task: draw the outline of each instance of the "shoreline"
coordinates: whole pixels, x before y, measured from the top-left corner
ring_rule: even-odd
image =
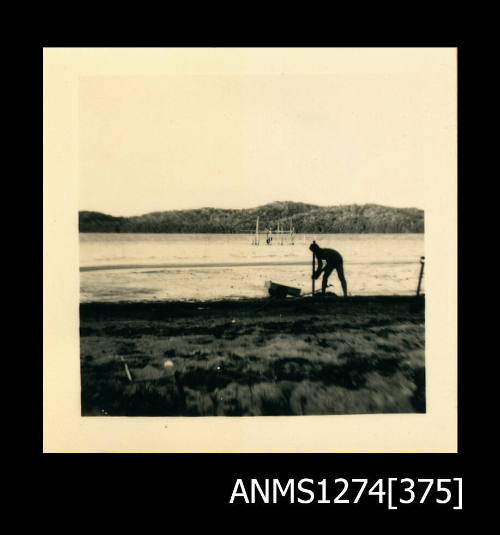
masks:
[[[197,263],[143,264],[124,264],[106,265],[80,266],[79,271],[83,272],[105,270],[132,269],[167,269],[202,268],[249,267],[280,266],[309,266],[311,261],[259,261],[255,262],[231,262],[209,263]],[[397,261],[351,262],[348,265],[406,265],[419,264],[418,260]]]
[[[302,305],[306,306],[317,305],[321,308],[335,304],[337,308],[343,309],[358,305],[377,304],[406,304],[410,307],[417,303],[420,307],[425,305],[425,294],[415,295],[366,295],[344,297],[328,294],[323,297],[319,296],[305,295],[297,297],[287,297],[283,299],[273,299],[268,296],[256,297],[240,297],[232,298],[222,297],[218,299],[165,300],[119,301],[86,301],[79,304],[81,314],[91,314],[98,311],[111,314],[120,310],[125,309],[139,311],[173,311],[177,312],[198,310],[201,305],[206,309],[219,310],[238,309],[242,307],[257,308],[264,306],[270,309],[287,308],[296,309]]]

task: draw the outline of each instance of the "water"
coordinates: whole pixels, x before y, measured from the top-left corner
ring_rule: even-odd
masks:
[[[283,238],[283,246],[278,236],[274,236],[272,246],[265,245],[265,235],[261,236],[259,246],[252,245],[253,236],[248,234],[140,234],[80,233],[80,265],[81,301],[124,301],[209,299],[265,296],[268,292],[264,286],[266,279],[301,288],[304,293],[311,291],[311,253],[307,248],[314,238],[320,246],[337,249],[343,256],[348,289],[350,295],[409,295],[415,293],[420,269],[419,258],[424,255],[424,234],[348,234],[296,235],[292,246],[289,235]],[[335,271],[328,281],[333,285],[329,290],[341,295],[341,287]],[[321,277],[316,284],[317,289],[321,286]],[[425,291],[424,278],[421,288]]]

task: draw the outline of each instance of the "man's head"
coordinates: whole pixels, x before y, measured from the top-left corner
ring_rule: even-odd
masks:
[[[313,241],[310,246],[309,249],[313,252],[317,252],[320,248],[315,241]]]

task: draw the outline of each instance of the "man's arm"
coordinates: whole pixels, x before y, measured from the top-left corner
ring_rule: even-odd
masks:
[[[316,257],[318,262],[318,266],[316,270],[312,276],[313,279],[316,280],[324,269],[322,261],[319,257]]]

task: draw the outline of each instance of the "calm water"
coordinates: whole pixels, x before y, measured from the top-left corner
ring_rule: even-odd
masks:
[[[415,292],[420,268],[419,259],[424,253],[424,234],[350,234],[296,235],[292,246],[289,237],[284,237],[282,245],[279,237],[274,236],[272,245],[266,245],[264,236],[260,236],[260,246],[252,245],[253,235],[203,234],[136,234],[80,233],[80,265],[81,301],[138,301],[164,299],[209,299],[225,297],[254,297],[267,295],[264,281],[269,280],[301,288],[304,293],[311,291],[311,253],[307,248],[314,238],[320,246],[337,249],[343,256],[348,289],[350,295],[407,295]],[[340,283],[334,271],[328,282],[333,285],[329,290],[341,295]],[[425,275],[421,288],[425,290]]]

